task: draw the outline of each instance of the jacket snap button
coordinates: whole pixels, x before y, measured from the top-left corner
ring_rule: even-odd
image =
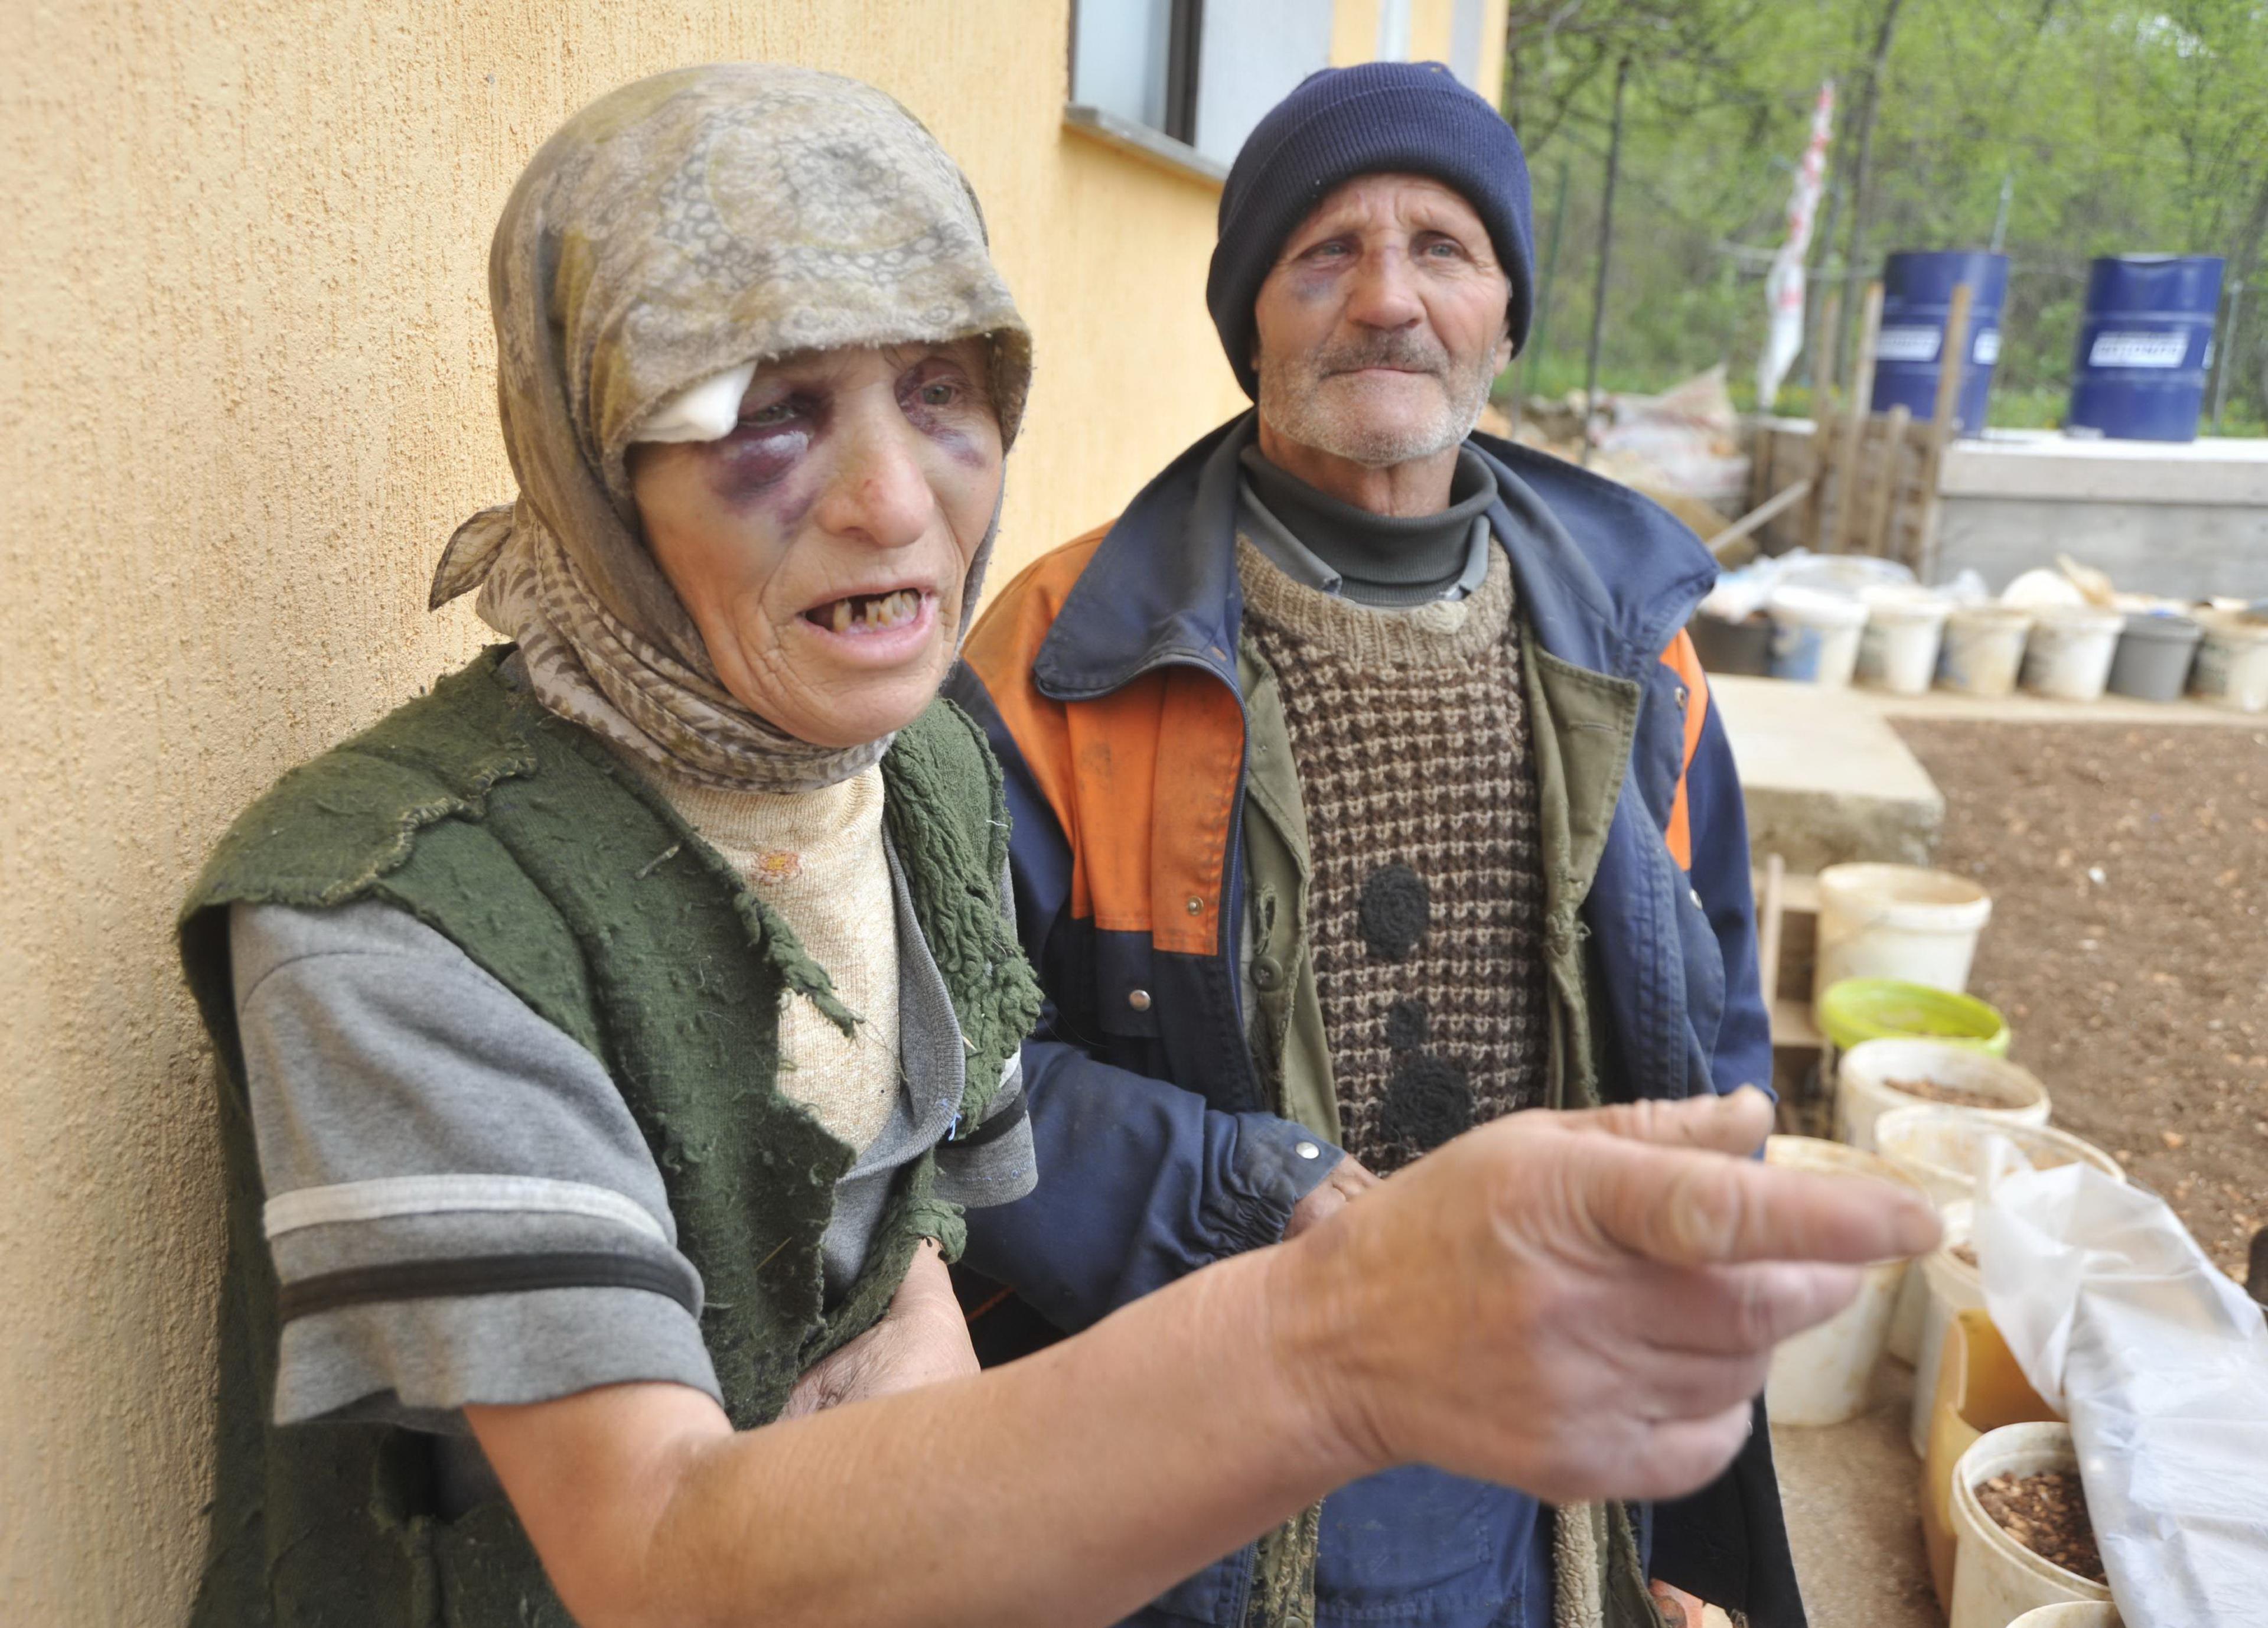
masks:
[[[1252,968],[1254,981],[1257,987],[1264,991],[1274,989],[1282,976],[1282,968],[1280,962],[1271,955],[1256,958]]]
[[[1689,691],[1686,687],[1681,685],[1675,689],[1675,696],[1676,704],[1682,709],[1686,708],[1690,700]]]
[[[1303,1160],[1312,1160],[1319,1158],[1321,1150],[1318,1145],[1311,1141],[1303,1140],[1297,1144],[1294,1150],[1298,1157]]]
[[[1191,896],[1187,900],[1185,908],[1189,915],[1197,916],[1203,913],[1204,902],[1201,897]]]
[[[1696,908],[1705,910],[1705,906],[1697,889],[1689,888],[1689,896]]]
[[[1152,997],[1146,990],[1137,988],[1130,991],[1127,997],[1128,1006],[1136,1012],[1146,1012],[1152,1007]]]

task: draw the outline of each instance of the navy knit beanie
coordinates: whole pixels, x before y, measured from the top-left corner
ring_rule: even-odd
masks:
[[[1483,219],[1512,288],[1510,325],[1515,350],[1525,342],[1533,307],[1533,239],[1529,178],[1518,138],[1497,111],[1440,63],[1376,63],[1312,73],[1259,122],[1239,152],[1224,188],[1206,292],[1208,306],[1239,383],[1256,400],[1258,385],[1250,362],[1255,337],[1254,304],[1285,239],[1329,191],[1355,176],[1379,173],[1411,173],[1434,178],[1459,192]]]

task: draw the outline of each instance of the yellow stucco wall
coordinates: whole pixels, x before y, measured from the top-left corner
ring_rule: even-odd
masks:
[[[495,430],[484,258],[494,217],[525,158],[570,110],[619,82],[674,64],[732,57],[786,59],[858,74],[898,94],[963,162],[984,203],[999,258],[1038,336],[1039,372],[1025,440],[1012,461],[1001,570],[1104,518],[1186,441],[1242,406],[1201,306],[1215,189],[1063,132],[1067,0],[487,0],[444,6],[416,0],[18,0],[0,18],[0,151],[12,194],[0,256],[0,428],[6,503],[0,547],[0,1620],[61,1628],[177,1621],[194,1580],[206,1484],[219,1202],[205,1049],[171,960],[170,915],[188,877],[225,823],[280,771],[378,716],[484,642],[469,609],[423,610],[431,567],[454,523],[513,490]]]
[[[175,1621],[194,1577],[205,1484],[218,1193],[203,1048],[170,959],[169,915],[202,854],[230,817],[279,771],[379,715],[483,642],[469,611],[424,612],[424,583],[453,525],[513,490],[495,429],[484,256],[494,217],[527,153],[571,108],[620,81],[674,64],[729,57],[785,58],[862,75],[900,96],[965,164],[984,203],[1003,266],[1040,338],[1029,434],[1011,463],[1007,564],[1104,518],[1175,450],[1241,405],[1201,306],[1216,191],[1061,133],[1066,3],[856,4],[350,0],[9,5],[0,44],[0,144],[13,196],[0,247],[0,418],[9,493],[0,537],[0,1620],[90,1628]]]

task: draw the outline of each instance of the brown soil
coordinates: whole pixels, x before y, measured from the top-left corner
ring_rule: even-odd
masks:
[[[1939,864],[1977,880],[1993,895],[1993,915],[1981,939],[1970,989],[2003,1011],[2014,1035],[2011,1056],[2040,1077],[2051,1094],[2054,1123],[2114,1154],[2134,1181],[2164,1196],[2219,1264],[2241,1278],[2250,1235],[2268,1220],[2268,728],[2198,724],[2156,727],[1906,720],[1898,726],[1948,800]]]
[[[2006,1471],[1977,1485],[1976,1497],[1987,1515],[2015,1541],[2048,1561],[2099,1585],[2107,1582],[2086,1505],[2080,1477],[2075,1470],[2051,1470],[2023,1475]]]
[[[1881,1083],[1887,1087],[1919,1100],[1954,1107],[1971,1109],[1999,1109],[2010,1106],[2005,1097],[1924,1079],[1886,1079]]]

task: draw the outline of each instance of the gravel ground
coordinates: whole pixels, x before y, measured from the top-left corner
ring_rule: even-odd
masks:
[[[1994,896],[1994,913],[1981,941],[1970,988],[2004,1012],[2014,1033],[2013,1057],[2038,1073],[2052,1094],[2054,1123],[2113,1153],[2137,1182],[2166,1197],[2216,1262],[2241,1279],[2248,1239],[2268,1220],[2268,728],[2197,724],[2181,727],[1902,721],[1896,726],[1948,801],[1939,864],[1977,878]]]

